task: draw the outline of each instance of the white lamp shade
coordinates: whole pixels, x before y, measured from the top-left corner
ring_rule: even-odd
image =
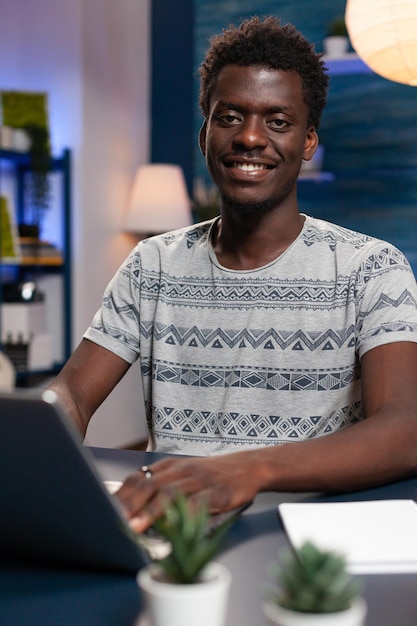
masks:
[[[411,85],[417,85],[417,0],[347,0],[345,19],[351,43],[358,55],[373,71],[386,78],[393,81]]]
[[[188,194],[182,168],[176,165],[168,164],[146,164],[138,169],[131,189],[125,225],[127,231],[138,233],[155,234],[177,229],[191,224],[191,202]]]

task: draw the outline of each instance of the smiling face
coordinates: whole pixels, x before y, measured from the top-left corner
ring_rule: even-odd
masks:
[[[210,103],[210,112],[200,132],[200,147],[205,156],[208,169],[213,180],[219,188],[224,209],[236,210],[244,214],[252,214],[277,208],[289,201],[296,207],[296,181],[303,159],[311,160],[318,143],[315,127],[307,127],[308,110],[302,96],[302,85],[299,73],[268,69],[263,67],[228,65],[221,70]]]

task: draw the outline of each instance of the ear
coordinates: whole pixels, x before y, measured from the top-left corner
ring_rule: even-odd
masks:
[[[319,140],[315,126],[311,126],[307,131],[304,150],[303,155],[303,159],[307,161],[311,160],[319,144]]]
[[[203,156],[205,156],[206,150],[206,143],[207,123],[207,118],[205,118],[199,132],[199,146]]]

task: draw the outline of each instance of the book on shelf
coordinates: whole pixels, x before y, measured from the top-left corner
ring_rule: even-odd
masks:
[[[63,263],[63,259],[62,252],[53,244],[47,241],[41,240],[35,237],[19,237],[22,263],[33,263],[54,264],[58,265]]]

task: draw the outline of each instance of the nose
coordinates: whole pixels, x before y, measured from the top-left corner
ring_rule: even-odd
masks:
[[[239,126],[233,138],[233,143],[235,148],[242,148],[249,150],[257,149],[266,147],[268,143],[268,139],[265,126],[263,120],[255,116],[250,116],[245,118]]]

